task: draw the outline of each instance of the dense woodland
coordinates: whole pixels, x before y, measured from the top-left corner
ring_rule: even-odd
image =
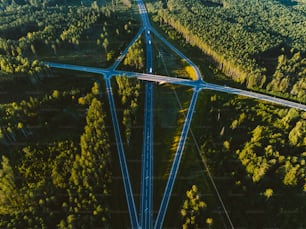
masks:
[[[306,224],[304,215],[305,209],[306,173],[305,169],[306,151],[306,113],[288,108],[287,109],[238,97],[221,94],[214,95],[211,91],[200,97],[199,104],[207,104],[205,111],[200,111],[199,116],[195,116],[194,123],[196,123],[196,137],[201,147],[201,159],[207,161],[227,207],[234,225],[238,227],[256,228],[273,227],[284,227],[303,228]]]
[[[103,227],[110,224],[110,202],[109,197],[112,172],[111,167],[112,160],[110,146],[110,140],[106,128],[104,108],[100,100],[100,93],[99,84],[95,83],[91,91],[84,98],[79,90],[61,91],[55,90],[50,94],[40,98],[32,98],[16,103],[1,105],[1,133],[0,137],[1,145],[0,193],[1,197],[0,210],[0,226],[8,228],[32,228],[36,227],[53,228],[74,228],[80,224],[82,228],[91,227]],[[70,138],[56,137],[56,135],[66,135],[63,130],[66,126],[75,130],[75,135],[70,134]],[[84,122],[83,132],[77,136]]]
[[[305,37],[306,29],[305,2],[301,1],[290,5],[291,1],[263,1],[253,0],[249,1],[227,0],[221,0],[211,1],[207,0],[185,1],[181,0],[177,1],[169,0],[166,5],[164,1],[152,1],[149,5],[153,20],[160,25],[167,24],[174,28],[183,36],[187,43],[199,47],[205,54],[209,55],[223,72],[234,80],[243,84],[252,89],[263,89],[271,93],[287,97],[302,102],[306,102],[306,63],[305,52],[306,42]],[[179,38],[168,30],[169,36],[176,40]]]
[[[306,177],[305,173],[306,125],[305,112],[300,112],[294,109],[287,109],[232,96],[208,93],[209,97],[202,94],[195,117],[193,129],[201,149],[200,157],[208,163],[229,212],[234,226],[244,228],[285,227],[302,228],[306,225],[304,217]],[[306,78],[305,39],[305,4],[301,1],[292,2],[286,1],[200,1],[173,1],[147,1],[152,20],[163,29],[171,39],[178,44],[186,47],[187,52],[193,49],[189,45],[196,46],[212,58],[216,67],[222,70],[226,75],[250,88],[293,99],[305,103],[306,99],[305,82]],[[184,207],[181,212],[183,219],[182,225],[192,227],[191,222],[196,218],[185,214]],[[203,220],[212,213],[201,211],[197,217]],[[218,229],[220,219],[212,219]],[[215,210],[220,209],[220,204]],[[188,213],[193,213],[192,208]]]
[[[80,56],[85,51],[87,59],[93,57],[88,55],[96,51],[94,54],[103,53],[104,58],[101,56],[98,57],[106,62],[113,60],[115,52],[119,52],[120,47],[123,43],[114,43],[110,42],[111,37],[116,36],[120,39],[124,38],[128,39],[134,29],[131,25],[135,20],[127,14],[124,14],[120,11],[114,13],[112,5],[117,6],[116,1],[110,2],[106,1],[69,1],[69,4],[65,4],[61,1],[4,1],[0,6],[0,73],[13,74],[19,74],[31,76],[38,78],[45,69],[40,62],[44,59],[55,59],[62,55],[69,56],[69,52],[75,51]],[[115,25],[109,26],[113,21],[117,21]],[[65,61],[75,61],[66,57]],[[100,61],[100,66],[107,64]],[[91,48],[89,50],[86,44],[90,44]],[[83,50],[85,46],[88,50]],[[84,58],[82,60],[84,65]]]

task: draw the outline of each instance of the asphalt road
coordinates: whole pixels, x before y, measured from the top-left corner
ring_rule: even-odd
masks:
[[[147,29],[149,29],[150,26],[151,28],[150,22],[148,16],[148,15],[144,2],[141,0],[137,0],[137,2],[139,10],[140,15],[142,20],[142,24],[144,25],[141,25]]]
[[[144,132],[143,148],[142,157],[142,163],[141,192],[140,196],[141,200],[140,213],[140,226],[143,228],[152,228],[153,224],[153,192],[153,131],[153,114],[152,110],[153,104],[153,87],[152,83],[146,83],[146,96],[145,109]]]
[[[233,94],[239,95],[263,101],[271,102],[271,103],[293,108],[306,111],[306,105],[300,103],[294,102],[288,100],[275,97],[259,93],[234,88],[226,86],[222,86],[203,82],[200,82],[199,85],[200,88],[205,89],[216,91]]]
[[[154,87],[152,82],[146,80],[145,85],[146,88],[145,93],[146,93],[145,98],[144,121],[143,145],[142,160],[141,190],[140,197],[140,218],[139,220],[141,228],[151,229],[153,226],[153,101]],[[137,1],[139,9],[142,19],[145,30],[146,52],[146,72],[151,75],[153,71],[153,58],[152,41],[149,21],[146,9],[142,1]]]

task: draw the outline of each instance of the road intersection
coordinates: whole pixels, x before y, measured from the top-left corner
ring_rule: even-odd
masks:
[[[110,68],[100,68],[45,62],[45,64],[51,68],[65,69],[102,75],[106,83],[106,87],[111,113],[117,148],[124,186],[130,219],[132,228],[136,228],[157,229],[162,228],[163,223],[180,163],[185,144],[188,134],[198,96],[201,90],[210,90],[244,96],[266,101],[273,103],[306,111],[306,105],[293,102],[271,96],[230,87],[213,84],[203,81],[200,71],[196,65],[156,31],[150,24],[146,8],[142,0],[137,0],[139,11],[142,21],[142,25],[135,37],[120,55]],[[160,206],[155,222],[153,222],[153,139],[153,108],[154,82],[160,84],[172,84],[181,85],[193,88],[193,94],[185,120],[176,152]],[[140,210],[139,214],[137,214],[133,192],[131,184],[123,146],[113,94],[110,79],[116,76],[124,76],[145,81],[145,98],[143,144],[141,181]],[[189,64],[193,69],[196,75],[196,80],[177,78],[153,74],[152,33],[166,45]],[[126,55],[129,49],[140,37],[144,33],[146,43],[146,73],[141,73],[116,70]],[[229,224],[233,227],[230,221]]]

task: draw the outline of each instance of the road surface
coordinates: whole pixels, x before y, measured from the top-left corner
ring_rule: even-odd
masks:
[[[144,138],[143,142],[142,163],[141,187],[140,200],[141,205],[140,208],[140,218],[139,220],[141,228],[150,229],[153,227],[153,101],[154,87],[152,82],[146,80],[145,87],[146,87],[144,118],[144,132],[143,136]],[[145,28],[146,54],[146,72],[151,75],[153,71],[153,59],[152,40],[149,21],[146,9],[142,1],[137,1],[140,13],[142,18],[143,26]]]
[[[141,200],[140,213],[140,227],[150,229],[153,225],[153,182],[153,123],[153,113],[152,109],[153,105],[153,85],[149,81],[146,85],[145,113],[144,128],[143,153],[142,151],[142,164],[141,187],[141,192],[140,196]]]

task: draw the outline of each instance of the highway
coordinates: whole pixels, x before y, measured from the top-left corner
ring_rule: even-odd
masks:
[[[145,85],[145,97],[144,120],[143,146],[142,159],[142,166],[140,198],[140,218],[139,220],[141,228],[150,229],[153,227],[153,157],[153,103],[154,87],[152,82],[146,80]],[[153,71],[153,58],[152,41],[149,21],[146,9],[142,1],[137,1],[142,20],[145,30],[146,52],[146,72],[151,75]]]
[[[144,128],[144,134],[142,158],[142,163],[141,186],[141,192],[140,196],[141,200],[140,213],[140,227],[145,228],[151,229],[153,225],[153,192],[152,194],[153,186],[153,127],[153,113],[152,109],[153,105],[153,87],[152,83],[147,82],[146,85],[145,113]]]
[[[106,85],[106,89],[107,91],[110,108],[114,130],[116,140],[116,144],[119,158],[122,175],[123,182],[125,191],[130,218],[132,228],[139,228],[139,224],[135,204],[133,193],[130,181],[130,178],[127,165],[121,136],[120,131],[115,104],[111,85],[109,77],[108,79],[107,77],[105,81]]]
[[[299,103],[271,96],[259,93],[249,91],[230,87],[226,86],[222,86],[214,84],[206,83],[202,81],[202,82],[199,83],[199,87],[203,89],[206,89],[216,91],[233,94],[247,97],[252,98],[263,101],[265,101],[287,107],[289,107],[301,110],[306,111],[306,105],[304,104]]]
[[[194,89],[193,95],[191,100],[187,114],[185,118],[184,126],[183,127],[178,145],[169,176],[161,203],[156,220],[154,225],[154,229],[158,229],[162,228],[163,223],[168,205],[171,195],[175,180],[177,175],[185,144],[190,126],[196,103],[198,97],[199,91],[198,89]]]
[[[141,16],[142,23],[142,27],[144,27],[146,29],[151,29],[150,21],[149,20],[147,10],[143,1],[141,0],[137,0],[137,4],[139,9],[140,16]]]
[[[117,70],[112,67],[108,69],[97,68],[93,67],[81,66],[77,65],[65,64],[49,62],[44,62],[44,64],[51,68],[55,68],[60,69],[77,71],[84,72],[92,73],[110,77],[117,76],[125,76],[131,78],[137,78],[140,80],[154,82],[158,83],[162,82],[181,85],[191,86],[191,87],[195,86],[195,82],[191,80],[188,79],[176,78],[148,73],[143,73],[124,71]],[[147,71],[149,72],[150,70],[150,66]]]

